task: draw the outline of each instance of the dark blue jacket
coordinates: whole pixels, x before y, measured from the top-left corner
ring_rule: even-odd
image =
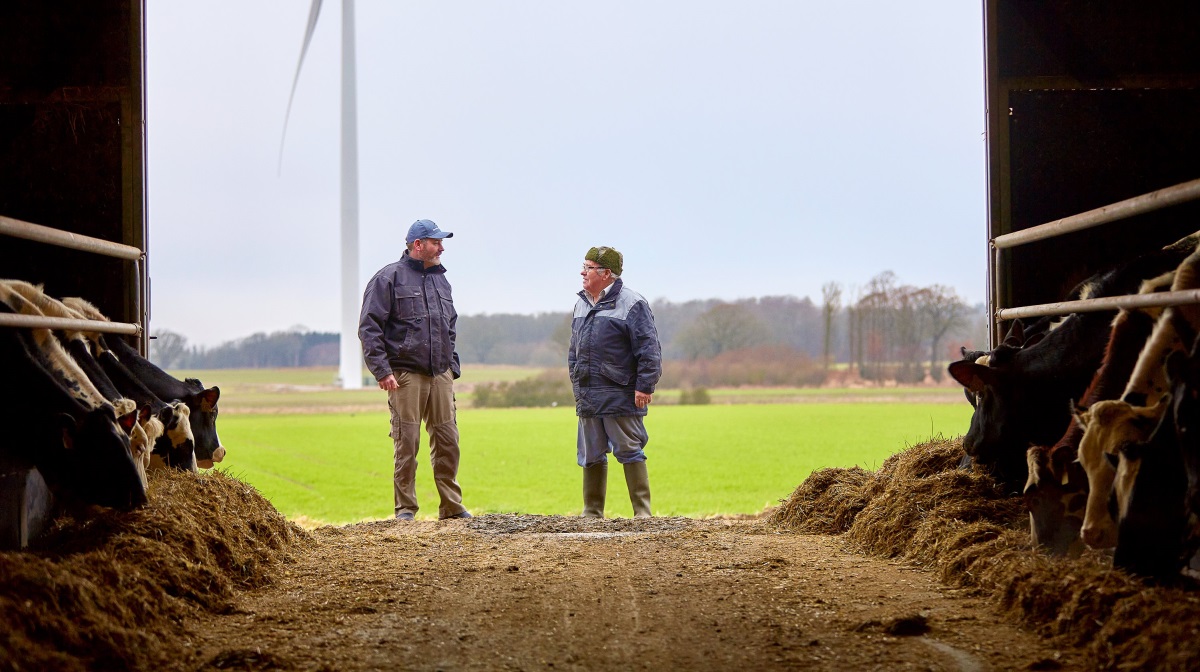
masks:
[[[646,415],[648,409],[635,407],[634,390],[652,394],[661,375],[661,349],[652,313],[647,301],[640,294],[623,287],[622,279],[617,279],[608,292],[594,307],[582,290],[573,314],[571,343],[568,355],[568,364],[577,406],[577,414],[581,417],[604,417]]]
[[[407,371],[435,377],[451,368],[454,378],[458,378],[461,371],[459,357],[455,349],[457,313],[454,309],[450,285],[445,276],[446,269],[440,264],[426,269],[420,260],[412,259],[406,251],[400,260],[381,269],[368,283],[365,289],[360,317],[359,334],[367,367],[378,381],[395,371]]]

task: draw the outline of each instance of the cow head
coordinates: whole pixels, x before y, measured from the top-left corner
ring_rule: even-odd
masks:
[[[156,441],[152,452],[164,461],[166,466],[187,471],[196,471],[195,441],[193,437],[190,420],[190,409],[186,403],[177,400],[170,403],[162,414],[166,417],[163,433]]]
[[[118,425],[113,406],[105,405],[86,412],[78,422],[68,414],[61,414],[58,420],[63,440],[62,446],[65,458],[64,479],[70,492],[81,501],[126,510],[143,505],[147,502],[146,491],[130,452],[130,441],[127,431]]]
[[[988,363],[962,361],[951,363],[947,372],[963,386],[974,411],[969,428],[962,440],[966,453],[989,472],[1007,492],[1020,492],[1027,479],[1026,450],[1032,442],[1048,442],[1057,439],[1045,427],[1062,427],[1047,417],[1054,413],[1035,384],[1030,384],[1011,363],[1016,350],[1002,345],[988,357]]]
[[[1074,452],[1062,446],[1047,447],[1034,445],[1027,453],[1029,475],[1024,492],[1024,500],[1030,516],[1032,542],[1050,555],[1076,557],[1083,551],[1083,545],[1080,536],[1087,496],[1087,481],[1085,472],[1075,459]]]
[[[226,452],[220,441],[216,428],[220,391],[218,387],[205,388],[198,379],[188,378],[184,382],[191,391],[185,399],[191,411],[191,425],[195,438],[197,464],[210,469],[213,463],[222,461]]]
[[[1109,501],[1117,473],[1110,459],[1125,447],[1148,442],[1167,407],[1168,401],[1163,399],[1153,407],[1135,406],[1123,400],[1109,400],[1096,402],[1089,409],[1075,413],[1074,420],[1084,429],[1078,451],[1079,461],[1087,475],[1089,486],[1087,505],[1081,532],[1082,540],[1091,548],[1109,548],[1116,544],[1116,523],[1109,509]]]
[[[1183,504],[1187,482],[1176,437],[1173,414],[1168,406],[1148,442],[1127,444],[1119,447],[1115,486],[1119,506],[1119,517],[1116,547],[1112,564],[1131,573],[1155,580],[1170,581],[1178,579],[1180,570],[1185,563],[1184,540],[1187,523]]]

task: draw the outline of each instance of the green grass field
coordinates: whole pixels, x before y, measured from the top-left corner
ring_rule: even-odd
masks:
[[[858,465],[874,470],[888,455],[938,434],[954,436],[965,432],[971,412],[968,404],[854,402],[848,403],[750,404],[654,407],[646,422],[651,439],[647,449],[654,515],[701,516],[757,512],[784,499],[816,468]],[[376,413],[222,414],[218,428],[229,456],[217,467],[255,486],[287,517],[337,523],[390,517],[392,510],[392,451],[386,411]],[[459,421],[462,455],[459,479],[464,491],[464,502],[473,513],[510,512],[545,514],[578,514],[581,507],[581,472],[575,462],[576,419],[572,409],[468,409],[460,402]],[[436,517],[437,502],[428,461],[427,444],[422,444],[418,474],[419,517]],[[611,460],[607,516],[631,516],[620,466]],[[375,389],[373,403],[386,404]]]

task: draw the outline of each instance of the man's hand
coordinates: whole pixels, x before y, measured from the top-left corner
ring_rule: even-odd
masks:
[[[390,391],[398,388],[398,382],[393,374],[388,374],[386,377],[378,381],[379,388],[386,391]]]
[[[635,406],[639,408],[645,408],[652,400],[652,394],[644,393],[645,392],[635,391]]]

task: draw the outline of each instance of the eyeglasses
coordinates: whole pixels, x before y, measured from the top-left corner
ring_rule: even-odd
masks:
[[[582,267],[582,271],[586,273],[586,272],[591,271],[595,271],[599,272],[600,271],[605,270],[604,267],[596,266],[590,266],[585,263]]]

